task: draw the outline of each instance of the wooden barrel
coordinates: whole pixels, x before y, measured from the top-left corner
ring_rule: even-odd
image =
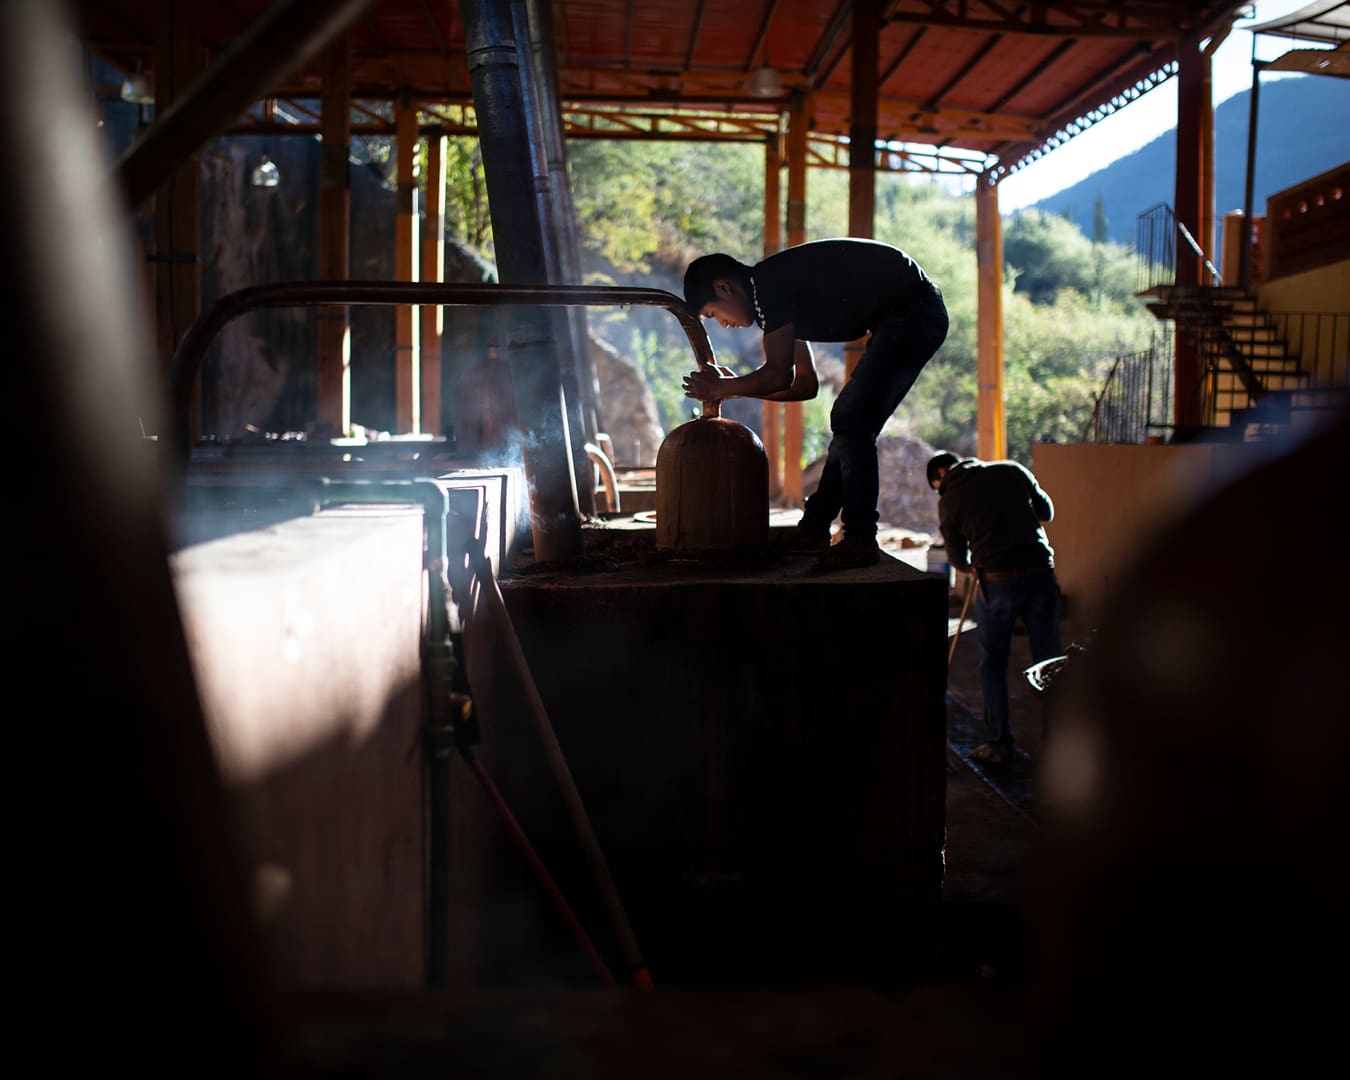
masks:
[[[690,554],[754,549],[768,545],[768,459],[761,440],[752,430],[735,421],[720,417],[704,417],[681,424],[663,440],[656,459],[656,548]]]

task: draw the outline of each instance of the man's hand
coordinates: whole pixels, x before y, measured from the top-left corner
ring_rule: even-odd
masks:
[[[735,377],[728,369],[721,365],[713,363],[704,368],[689,373],[683,380],[683,388],[687,397],[703,401],[720,401],[727,395],[719,390],[719,384]]]

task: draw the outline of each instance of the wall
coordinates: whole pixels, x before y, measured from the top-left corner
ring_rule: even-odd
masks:
[[[1262,284],[1258,294],[1258,305],[1262,310],[1299,312],[1344,312],[1350,309],[1350,258],[1305,272],[1288,275]]]
[[[1315,386],[1350,386],[1350,258],[1309,271],[1283,276],[1262,286],[1258,294],[1258,307],[1274,314],[1281,335],[1289,349],[1300,356],[1302,368]]]
[[[185,548],[172,557],[172,570],[193,666],[215,755],[239,815],[258,906],[279,985],[330,989],[420,987],[425,961],[424,843],[420,662],[423,533],[421,507],[386,506],[330,510]]]
[[[1072,633],[1078,636],[1090,629],[1103,598],[1143,539],[1228,476],[1268,455],[1273,444],[1201,443],[1170,445],[1041,444],[1033,447],[1033,470],[1055,504],[1055,518],[1045,529],[1055,551],[1058,576]],[[1268,516],[1254,517],[1253,530],[1265,536],[1277,525],[1279,511],[1273,508]],[[1251,537],[1234,537],[1236,543],[1250,544]]]

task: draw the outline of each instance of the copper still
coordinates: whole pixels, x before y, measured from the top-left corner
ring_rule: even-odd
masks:
[[[678,426],[663,440],[656,459],[656,545],[659,550],[693,556],[762,549],[767,545],[769,532],[769,475],[767,454],[759,437],[743,424],[722,417],[706,415]]]

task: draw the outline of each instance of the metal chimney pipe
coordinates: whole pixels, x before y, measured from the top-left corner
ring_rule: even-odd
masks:
[[[522,44],[518,50],[522,95],[526,108],[525,130],[532,164],[533,187],[540,219],[541,241],[545,256],[547,280],[552,283],[564,283],[555,183],[558,178],[550,171],[546,132],[557,120],[556,114],[550,116],[537,60],[538,44],[532,44],[528,15],[523,0],[511,0],[515,37]],[[566,309],[551,309],[548,314],[553,324],[553,339],[557,349],[572,462],[580,508],[585,513],[595,513],[594,478],[584,444],[594,438],[593,425],[588,425],[583,414],[583,397],[577,376],[578,361],[570,332]]]
[[[555,208],[552,226],[560,257],[560,282],[567,284],[582,284],[579,249],[574,206],[571,195],[558,89],[559,82],[552,0],[525,0],[528,16],[529,33],[535,59],[548,168]],[[594,438],[605,430],[601,417],[599,382],[590,348],[586,310],[572,307],[566,313],[572,338],[576,377],[588,437]]]
[[[485,171],[500,281],[504,284],[543,284],[548,280],[542,226],[534,191],[529,139],[523,120],[526,113],[510,0],[467,0],[462,4],[468,61]],[[562,377],[552,332],[552,318],[546,309],[525,308],[509,313],[508,354],[525,439],[524,460],[530,492],[532,533],[535,559],[544,562],[574,562],[583,552],[573,464],[562,397]]]

